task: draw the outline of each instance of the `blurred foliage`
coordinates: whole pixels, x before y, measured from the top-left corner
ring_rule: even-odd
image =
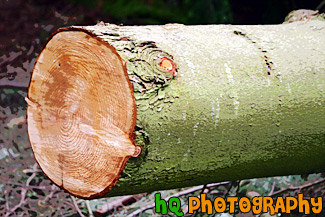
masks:
[[[76,4],[80,4],[86,7],[99,10],[104,14],[111,16],[112,22],[128,24],[153,24],[178,23],[190,24],[211,23],[231,23],[233,19],[229,0],[205,0],[201,1],[189,0],[181,0],[183,1],[175,0],[120,0],[116,1],[112,0],[99,0],[91,2],[87,1],[70,0],[71,3]]]
[[[274,0],[256,1],[248,0],[244,1],[238,0],[114,0],[98,0],[94,1],[80,0],[69,0],[71,3],[95,10],[101,14],[100,18],[106,22],[129,24],[127,25],[138,24],[161,24],[172,23],[195,24],[225,24],[229,23],[234,24],[256,24],[279,23],[283,22],[283,19],[290,11],[303,8],[315,10],[319,8],[322,13],[325,10],[321,0],[311,0],[307,1],[299,0],[284,0],[286,1]]]

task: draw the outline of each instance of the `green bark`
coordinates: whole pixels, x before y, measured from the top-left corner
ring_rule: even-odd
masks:
[[[137,144],[144,146],[141,156],[129,160],[116,186],[109,191],[107,196],[130,194],[197,185],[227,180],[245,179],[259,177],[320,172],[325,171],[325,121],[324,117],[325,49],[325,22],[315,20],[304,23],[300,22],[278,25],[241,26],[223,25],[188,26],[179,25],[123,27],[112,25],[100,25],[85,27],[73,27],[87,29],[115,47],[126,64],[130,79],[134,86],[137,105]],[[156,58],[167,56],[177,64],[177,74],[174,78],[167,72],[159,68]]]

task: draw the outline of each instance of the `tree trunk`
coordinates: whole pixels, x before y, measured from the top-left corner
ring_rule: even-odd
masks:
[[[136,158],[130,158],[116,185],[106,195],[121,195],[204,184],[226,180],[248,179],[258,177],[320,172],[325,170],[325,121],[324,117],[325,51],[325,22],[316,20],[278,25],[241,26],[223,25],[188,26],[177,24],[158,26],[119,26],[101,23],[94,26],[63,28],[53,34],[43,49],[35,65],[29,90],[28,122],[29,135],[36,158],[44,172],[48,175],[49,171],[44,169],[44,161],[56,168],[58,181],[52,180],[57,184],[64,187],[62,174],[71,170],[79,170],[76,165],[68,167],[73,160],[89,166],[79,171],[102,171],[106,168],[117,171],[115,175],[96,192],[78,193],[84,187],[92,185],[90,173],[77,182],[78,174],[73,178],[74,185],[68,191],[78,196],[89,198],[103,194],[115,183],[120,171],[129,157],[138,155],[138,148],[132,144],[133,117],[131,96],[135,98],[136,108],[135,144],[142,147],[141,155]],[[99,130],[109,141],[122,141],[124,150],[119,151],[107,146],[102,147],[104,155],[100,154],[101,162],[109,152],[109,161],[99,170],[89,168],[98,166],[99,161],[88,163],[94,157],[75,158],[68,160],[39,161],[45,149],[38,149],[39,146],[46,145],[44,139],[35,142],[33,133],[37,132],[38,138],[47,137],[48,132],[35,125],[40,118],[31,120],[30,116],[37,111],[32,108],[35,103],[44,108],[45,104],[37,101],[48,101],[49,94],[39,94],[43,91],[47,92],[56,91],[55,86],[63,86],[62,95],[70,88],[78,89],[85,85],[89,88],[78,97],[74,95],[68,99],[77,99],[70,103],[87,107],[104,104],[108,109],[94,110],[90,109],[90,117],[94,120],[85,127],[75,126],[77,131],[99,142],[105,138],[94,132],[94,124],[104,119],[113,124],[97,125],[105,128],[117,126],[120,130]],[[48,61],[50,71],[58,59],[68,66],[47,76],[65,77],[50,82],[42,74],[42,64]],[[122,62],[126,67],[127,77],[133,85],[134,96],[128,92],[128,84],[123,81]],[[107,166],[116,156],[115,152],[124,154],[119,166]],[[64,150],[65,142],[52,145],[52,149]],[[112,55],[100,50],[103,44],[112,50]],[[87,153],[88,147],[78,154],[83,156],[94,155],[94,152]],[[70,42],[84,46],[64,49]],[[111,103],[121,99],[122,103],[110,110]],[[60,159],[68,159],[69,151],[62,151]],[[110,98],[97,93],[103,89],[105,94],[118,95]],[[61,119],[66,117],[57,116],[53,123],[55,127]],[[80,135],[81,140],[74,143],[77,148],[85,142]],[[88,54],[90,59],[76,67],[72,64],[86,60]],[[84,74],[72,72],[82,67]],[[65,134],[64,130],[57,130],[50,133]],[[123,90],[128,95],[123,102]],[[86,77],[93,72],[95,78]],[[119,91],[109,91],[110,87]],[[70,109],[71,116],[76,111]],[[79,54],[84,58],[77,59]],[[96,38],[97,42],[90,42]]]

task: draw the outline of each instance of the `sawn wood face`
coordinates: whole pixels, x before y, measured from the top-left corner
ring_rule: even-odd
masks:
[[[30,84],[27,101],[28,105],[28,125],[29,137],[35,158],[46,175],[56,184],[78,197],[89,198],[104,194],[109,188],[115,184],[129,157],[140,154],[141,148],[135,145],[130,136],[135,128],[136,107],[132,88],[121,60],[113,47],[85,31],[70,31],[66,29],[59,31],[52,36],[44,47],[35,64]]]

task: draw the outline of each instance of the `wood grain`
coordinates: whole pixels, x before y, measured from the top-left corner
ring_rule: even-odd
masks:
[[[70,31],[66,30],[55,33],[44,47],[35,64],[28,92],[28,132],[35,158],[44,172],[52,181],[72,194],[84,198],[92,198],[105,193],[109,188],[115,184],[129,157],[139,155],[141,148],[134,145],[131,135],[135,127],[136,107],[132,88],[121,60],[113,47],[101,40],[84,31]]]

